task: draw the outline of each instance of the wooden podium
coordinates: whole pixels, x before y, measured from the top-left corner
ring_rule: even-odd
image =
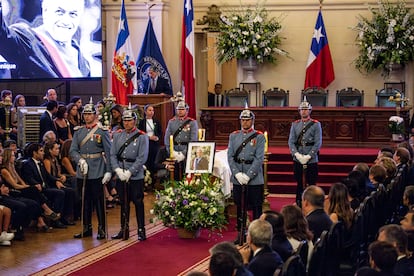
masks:
[[[137,104],[143,107],[147,104],[151,104],[154,105],[154,118],[158,119],[161,123],[163,132],[165,132],[169,119],[174,116],[174,105],[172,101],[170,101],[171,96],[166,94],[147,94],[149,95],[141,94],[136,95],[128,95],[129,102],[132,104]]]

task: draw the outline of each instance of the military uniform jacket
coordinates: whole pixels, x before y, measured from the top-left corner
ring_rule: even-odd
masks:
[[[165,134],[164,139],[164,143],[169,154],[170,144],[170,135],[174,135],[175,131],[180,128],[180,127],[186,120],[191,119],[178,134],[174,139],[174,150],[178,152],[182,152],[186,156],[187,154],[188,142],[194,141],[198,141],[198,126],[197,121],[192,118],[186,116],[182,119],[175,117],[169,120]]]
[[[253,129],[251,129],[247,132],[240,130],[236,131],[230,134],[229,139],[228,151],[227,154],[229,166],[232,174],[231,178],[232,184],[241,185],[234,176],[239,172],[245,172],[250,178],[248,185],[264,185],[263,168],[265,137],[262,133]],[[237,162],[234,157],[237,150],[246,138],[255,133],[258,132],[257,136],[248,142],[237,157]]]
[[[148,157],[149,147],[149,139],[145,132],[141,131],[136,128],[128,134],[125,130],[116,131],[118,132],[113,133],[113,143],[110,152],[110,159],[113,170],[118,168],[125,169],[131,171],[131,178],[129,179],[135,180],[144,179],[144,171],[143,166],[146,162]],[[118,159],[118,153],[120,149],[123,145],[128,139],[136,134],[136,133],[140,133],[140,135],[130,142],[125,148],[120,155],[121,159]]]
[[[318,162],[318,151],[320,150],[322,143],[322,131],[320,122],[313,119],[311,119],[305,122],[301,120],[297,120],[293,122],[290,129],[290,133],[288,143],[290,151],[295,161],[297,161],[294,155],[297,151],[298,152],[305,155],[310,154],[311,158],[308,163],[314,163]],[[309,128],[306,131],[303,135],[301,144],[297,144],[297,141],[300,134],[306,126],[311,120],[314,124]]]
[[[101,126],[99,126],[95,133],[91,136],[84,145],[80,145],[82,141],[88,134],[93,128],[88,128],[84,126],[76,130],[73,137],[72,142],[69,153],[71,157],[77,165],[81,158],[85,159],[88,165],[88,179],[95,179],[102,178],[105,172],[111,172],[111,167],[110,163],[108,159],[110,155],[110,151],[111,143],[109,137],[108,131]],[[77,169],[77,178],[83,178],[83,177],[79,169]]]

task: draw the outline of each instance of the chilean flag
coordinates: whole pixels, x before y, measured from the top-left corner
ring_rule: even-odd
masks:
[[[318,16],[313,35],[312,40],[310,52],[307,64],[306,73],[305,84],[304,88],[313,87],[319,87],[326,88],[335,78],[333,64],[330,52],[328,41],[324,24],[321,10],[320,9]]]
[[[112,68],[112,92],[115,97],[118,104],[127,105],[128,101],[127,95],[133,93],[133,91],[137,86],[136,65],[131,43],[125,8],[124,4],[124,0],[122,0],[120,18],[117,41],[116,42],[116,47],[114,53]]]
[[[187,103],[190,107],[189,112],[189,116],[194,118],[196,117],[195,92],[195,75],[194,68],[195,70],[194,53],[194,21],[193,4],[192,0],[184,0],[184,9],[182,31],[182,37],[181,60],[181,66],[182,86],[183,94]]]

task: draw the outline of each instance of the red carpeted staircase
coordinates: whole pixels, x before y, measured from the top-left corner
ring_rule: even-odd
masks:
[[[379,149],[375,148],[323,148],[320,150],[319,161],[319,170],[318,185],[324,188],[325,192],[328,192],[330,186],[344,177],[350,172],[355,164],[361,162],[372,164],[376,157]],[[288,147],[272,147],[268,149],[270,153],[268,165],[268,188],[270,193],[285,194],[295,194],[296,190],[296,183],[293,174],[293,163]]]

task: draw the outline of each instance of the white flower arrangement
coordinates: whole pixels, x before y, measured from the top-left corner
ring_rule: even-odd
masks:
[[[389,119],[388,125],[389,129],[392,134],[405,134],[405,131],[404,120],[402,117],[398,116],[391,116]]]
[[[165,189],[156,192],[156,201],[153,209],[149,212],[155,215],[157,219],[161,220],[164,225],[171,227],[181,227],[189,231],[194,231],[200,228],[207,228],[211,230],[215,230],[223,228],[227,222],[224,213],[225,206],[224,201],[224,196],[221,190],[222,184],[220,180],[209,174],[203,174],[199,177],[184,178],[184,180],[164,183]]]
[[[359,56],[355,61],[355,65],[358,70],[369,73],[377,69],[382,69],[386,75],[390,72],[390,64],[399,64],[404,65],[409,62],[414,60],[414,16],[406,6],[403,0],[391,3],[387,0],[378,0],[378,8],[369,7],[372,14],[372,20],[360,15],[358,18],[359,22],[354,29],[358,32],[356,39],[357,45],[359,48]]]
[[[234,59],[247,59],[252,58],[259,63],[268,62],[275,63],[277,55],[288,56],[287,52],[279,48],[282,38],[280,35],[281,29],[281,25],[276,18],[268,18],[268,12],[262,7],[256,5],[255,9],[247,8],[241,8],[238,10],[229,12],[227,15],[222,15],[219,27],[220,32],[217,39],[216,46],[217,59],[220,63],[224,63]]]

